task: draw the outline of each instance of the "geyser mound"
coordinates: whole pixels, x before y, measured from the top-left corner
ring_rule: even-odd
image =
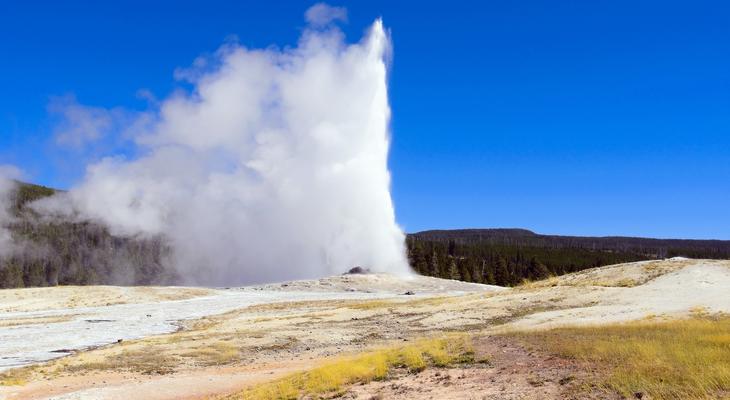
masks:
[[[378,19],[359,43],[346,44],[343,33],[322,16],[305,29],[295,49],[248,49],[234,43],[223,46],[211,57],[198,59],[191,68],[175,72],[177,77],[188,82],[193,90],[176,92],[143,113],[124,113],[124,126],[115,130],[133,139],[135,157],[110,156],[89,166],[85,179],[65,196],[75,216],[103,222],[116,234],[130,236],[148,235],[165,237],[173,250],[169,262],[189,284],[228,285],[305,278],[341,273],[355,265],[368,265],[374,270],[406,275],[409,271],[404,248],[404,234],[396,223],[390,192],[390,177],[387,165],[390,111],[388,101],[386,60],[390,48],[389,37]],[[65,212],[62,198],[36,206],[46,211]],[[121,113],[110,109],[110,118]]]

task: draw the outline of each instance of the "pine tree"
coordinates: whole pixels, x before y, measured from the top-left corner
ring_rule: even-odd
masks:
[[[484,281],[482,281],[486,284],[494,285],[496,284],[495,277],[494,269],[489,265],[486,264],[486,261],[483,261],[483,262],[485,269]]]
[[[461,278],[459,272],[457,265],[453,257],[452,257],[450,261],[449,268],[449,279],[458,280]]]
[[[483,270],[483,262],[472,261],[471,264],[471,271],[472,269],[471,276],[471,281],[474,282],[479,283],[483,283],[484,281]]]
[[[433,251],[431,259],[430,268],[430,276],[437,277],[439,277],[439,264],[438,257],[435,251]]]
[[[508,286],[510,283],[510,276],[509,272],[507,268],[507,263],[505,259],[500,256],[497,261],[497,264],[495,270],[495,283],[500,286]]]
[[[462,280],[468,282],[472,282],[474,281],[467,261],[465,260],[459,260],[458,264],[459,268],[460,280]]]
[[[549,276],[550,272],[545,265],[538,261],[536,257],[533,257],[530,261],[529,267],[527,275],[529,279],[534,280],[538,280],[546,278]]]

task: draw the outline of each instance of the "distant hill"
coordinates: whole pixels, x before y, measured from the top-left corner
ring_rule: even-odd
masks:
[[[57,194],[58,190],[17,181],[15,189],[11,192],[9,206],[11,217],[10,221],[0,221],[11,233],[16,248],[10,255],[0,259],[0,288],[64,285],[105,284],[163,284],[177,281],[176,274],[164,268],[164,258],[170,253],[162,237],[121,237],[112,235],[105,226],[88,220],[62,220],[55,218],[43,218],[28,206],[31,202]]]
[[[679,256],[693,258],[730,259],[730,241],[711,240],[661,239],[626,237],[591,237],[543,235],[524,229],[459,229],[455,230],[432,230],[408,234],[407,239],[408,256],[412,267],[421,274],[461,280],[507,286],[519,284],[524,280],[534,280],[595,267],[625,262],[656,259]]]
[[[574,248],[609,251],[632,252],[654,258],[661,258],[679,256],[694,258],[715,258],[726,259],[730,258],[730,240],[661,239],[617,236],[598,237],[567,236],[538,234],[525,229],[459,229],[455,230],[429,230],[407,235],[414,240],[441,241],[447,241],[452,240],[460,244],[484,243],[545,248]]]

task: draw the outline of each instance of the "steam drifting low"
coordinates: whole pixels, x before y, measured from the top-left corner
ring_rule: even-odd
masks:
[[[16,246],[11,233],[5,225],[11,221],[12,217],[10,211],[10,195],[12,192],[15,184],[13,179],[18,179],[23,175],[16,167],[8,165],[0,165],[0,257],[6,256],[12,253]]]
[[[229,43],[208,58],[201,58],[189,69],[176,71],[176,76],[192,84],[193,90],[172,94],[148,111],[132,116],[125,114],[121,134],[132,137],[138,158],[110,157],[89,166],[84,180],[65,195],[77,215],[105,223],[118,235],[162,235],[173,248],[171,263],[189,283],[224,285],[311,277],[339,273],[355,265],[401,274],[408,273],[403,234],[395,221],[387,162],[389,143],[389,115],[386,60],[391,46],[381,21],[377,19],[359,43],[348,44],[332,20],[345,18],[345,10],[318,4],[307,12],[308,23],[295,49],[249,49]],[[103,134],[67,126],[63,139],[77,144]],[[59,211],[61,200],[38,204],[38,209]],[[88,123],[96,129],[116,124]],[[99,120],[99,108],[88,114]],[[74,104],[76,120],[82,114]]]

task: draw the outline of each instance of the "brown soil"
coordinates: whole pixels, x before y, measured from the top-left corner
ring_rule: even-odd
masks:
[[[207,367],[168,375],[93,371],[83,374],[59,377],[54,379],[35,381],[23,386],[17,386],[15,391],[10,391],[0,398],[29,400],[36,399],[85,399],[126,400],[132,398],[151,400],[197,400],[208,399],[214,396],[239,391],[251,385],[268,381],[296,371],[312,367],[311,360],[292,360],[285,363],[265,363],[249,365]]]

